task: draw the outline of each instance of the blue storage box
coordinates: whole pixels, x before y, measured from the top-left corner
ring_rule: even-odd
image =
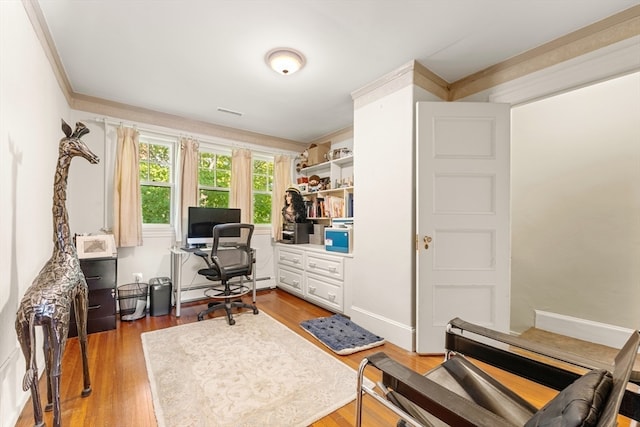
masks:
[[[346,253],[350,253],[352,250],[352,228],[325,228],[325,249],[328,251]]]

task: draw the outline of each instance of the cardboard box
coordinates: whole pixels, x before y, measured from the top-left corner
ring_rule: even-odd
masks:
[[[309,237],[309,243],[311,244],[322,245],[324,244],[324,231],[326,226],[322,224],[314,224],[313,228],[314,232]]]
[[[325,162],[328,160],[325,157],[331,148],[331,142],[326,142],[324,143],[318,144],[314,147],[308,148],[308,166],[310,166]]]

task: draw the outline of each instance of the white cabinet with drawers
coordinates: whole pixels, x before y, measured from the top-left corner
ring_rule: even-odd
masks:
[[[352,259],[349,254],[337,254],[325,252],[323,245],[298,245],[276,244],[276,270],[277,274],[276,285],[280,288],[304,299],[328,309],[334,312],[347,314],[349,305],[344,303],[349,301],[349,282],[348,278],[349,268]]]

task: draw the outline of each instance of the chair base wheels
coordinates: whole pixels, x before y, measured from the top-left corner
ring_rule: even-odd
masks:
[[[205,316],[213,312],[218,309],[223,308],[226,312],[227,317],[227,321],[230,326],[236,323],[230,310],[235,307],[251,309],[254,315],[259,314],[259,310],[255,305],[243,303],[241,300],[230,301],[229,299],[224,302],[217,302],[209,303],[207,309],[202,311],[197,315],[198,321],[203,320]]]

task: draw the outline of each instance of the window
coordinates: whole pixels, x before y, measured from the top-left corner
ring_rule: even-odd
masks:
[[[143,224],[170,224],[172,216],[173,174],[173,149],[175,142],[148,136],[140,135],[139,142],[139,173],[141,189],[141,199]]]
[[[229,201],[231,178],[231,168],[232,160],[230,154],[223,154],[210,151],[205,151],[201,148],[199,159],[199,167],[198,171],[199,187],[199,206],[206,207],[220,207],[225,208],[229,207]]]
[[[271,212],[274,168],[274,160],[254,155],[252,173],[252,188],[253,224],[271,224]]]

